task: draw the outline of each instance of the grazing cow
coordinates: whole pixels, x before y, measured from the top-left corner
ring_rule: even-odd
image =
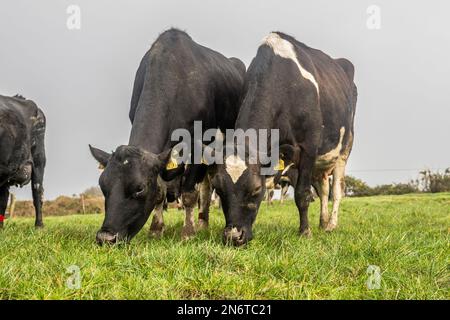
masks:
[[[99,179],[100,186],[105,196],[105,219],[96,237],[98,243],[114,243],[121,240],[130,240],[144,225],[152,211],[156,208],[150,231],[161,235],[164,225],[162,213],[166,190],[166,186],[161,177],[168,180],[182,174],[181,196],[186,215],[182,233],[184,239],[191,237],[195,232],[193,211],[198,199],[198,183],[202,181],[206,171],[206,166],[201,164],[181,165],[168,171],[167,164],[171,163],[171,150],[177,142],[171,140],[171,134],[176,129],[187,129],[193,137],[194,121],[202,121],[202,130],[219,128],[223,131],[234,127],[242,94],[245,68],[238,59],[228,59],[219,53],[198,44],[186,33],[175,29],[170,29],[160,35],[142,59],[136,75],[129,114],[132,126],[128,145],[120,146],[111,154],[91,146],[91,153],[105,168]],[[202,225],[208,225],[208,217],[200,213],[199,220]]]
[[[166,200],[164,206],[165,211],[168,207],[168,203],[172,203],[175,202],[177,209],[182,210],[183,206],[181,199],[182,176],[179,176],[174,179],[170,181],[166,181]],[[212,200],[212,189],[210,185],[207,175],[199,185],[198,190],[199,195],[198,200],[199,210],[199,216],[202,217],[208,216],[209,212],[209,207]],[[203,224],[199,227],[206,227],[208,226],[202,223],[207,223],[208,219],[201,218],[198,223]]]
[[[168,205],[168,203],[172,203],[174,202],[176,203],[176,207],[180,210],[182,209],[181,194],[181,176],[179,176],[174,179],[169,181],[166,181],[166,198],[164,206],[164,209],[167,209]]]
[[[275,177],[268,177],[265,182],[265,186],[266,190],[265,197],[268,205],[272,205],[273,204],[272,200],[273,198],[275,189],[279,189],[279,185],[277,185],[275,181]]]
[[[287,191],[288,193],[289,186],[293,186],[295,188],[297,181],[298,175],[298,171],[297,169],[293,167],[293,163],[291,163],[283,170],[281,170],[276,174],[275,179],[275,183],[281,187],[280,202],[281,203],[283,203],[287,196]]]
[[[9,195],[9,188],[14,185],[22,187],[32,181],[32,193],[36,216],[35,223],[35,227],[43,227],[42,212],[43,182],[44,170],[46,162],[44,141],[46,125],[46,118],[42,111],[34,102],[19,95],[13,97],[3,96],[0,95],[0,144],[1,148],[0,157],[0,227],[3,227],[4,214],[7,207]]]
[[[347,59],[333,59],[321,51],[309,47],[290,36],[279,32],[273,32],[266,37],[246,73],[245,91],[235,128],[244,130],[251,129],[279,129],[280,156],[286,165],[292,164],[298,171],[298,178],[295,187],[295,201],[300,214],[300,235],[311,236],[308,218],[308,209],[311,198],[311,185],[315,180],[319,186],[322,205],[320,219],[320,227],[330,231],[337,226],[339,204],[344,188],[344,169],[352,147],[353,137],[353,122],[355,111],[357,90],[353,81],[354,71],[353,65]],[[248,153],[245,159],[225,159],[225,164],[216,166],[212,180],[213,186],[219,194],[223,203],[226,224],[224,232],[224,240],[235,245],[243,245],[252,238],[252,227],[265,190],[265,176],[261,175],[261,164],[250,164]],[[328,174],[333,174],[333,210],[330,219],[327,212],[328,190]]]

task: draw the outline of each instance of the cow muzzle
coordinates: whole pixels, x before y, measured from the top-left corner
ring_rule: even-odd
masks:
[[[101,245],[104,244],[115,244],[118,240],[118,234],[114,234],[110,232],[101,230],[97,232],[96,236],[96,240],[97,244]]]
[[[247,232],[246,232],[244,228],[232,227],[226,227],[224,231],[223,238],[224,244],[237,246],[241,246],[247,243],[250,239]]]

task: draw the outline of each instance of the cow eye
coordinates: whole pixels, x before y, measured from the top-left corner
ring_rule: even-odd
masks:
[[[255,210],[257,209],[257,205],[256,204],[251,202],[252,203],[249,203],[247,204],[247,208],[251,210]]]
[[[251,194],[252,197],[259,195],[262,189],[262,186],[260,186],[256,188]]]
[[[145,185],[140,186],[137,190],[137,191],[134,192],[133,196],[134,198],[138,198],[144,195],[146,190]]]

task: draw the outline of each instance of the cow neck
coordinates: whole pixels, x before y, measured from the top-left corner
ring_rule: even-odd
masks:
[[[129,142],[129,145],[139,147],[147,151],[157,154],[163,152],[168,142],[170,137],[168,133],[168,129],[164,125],[165,122],[161,119],[155,114],[153,114],[149,117],[140,117],[137,114],[131,130]]]
[[[268,146],[267,144],[266,150],[270,152],[271,148],[270,143],[270,129],[273,128],[273,125],[270,117],[264,116],[266,117],[260,117],[257,113],[253,112],[249,112],[246,117],[239,117],[237,121],[235,126],[235,130],[240,129],[245,131],[249,129],[257,129],[255,130],[263,129],[267,129],[269,135],[267,140]],[[250,150],[248,144],[246,141],[245,146],[246,150]],[[259,147],[259,141],[258,144]]]

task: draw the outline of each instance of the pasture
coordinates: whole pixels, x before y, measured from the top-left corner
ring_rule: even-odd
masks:
[[[162,239],[150,239],[147,234],[149,223],[129,245],[99,247],[94,243],[95,233],[104,217],[100,214],[76,215],[44,218],[46,228],[35,231],[32,218],[16,218],[5,221],[5,228],[0,233],[0,299],[240,299],[450,299],[449,259],[450,193],[397,196],[385,196],[343,199],[338,230],[331,234],[318,230],[318,200],[312,203],[310,213],[313,235],[311,239],[298,238],[298,213],[292,200],[280,205],[277,200],[271,208],[263,203],[254,228],[255,238],[245,249],[222,246],[221,237],[224,219],[220,210],[212,209],[210,229],[199,232],[194,239],[184,242],[179,238],[184,215],[172,208],[166,215],[166,232]],[[81,271],[81,288],[71,290],[65,285],[69,275],[65,270],[71,265],[78,265]],[[366,282],[368,278],[367,269],[369,265],[379,266],[381,273],[380,289],[367,289]]]

